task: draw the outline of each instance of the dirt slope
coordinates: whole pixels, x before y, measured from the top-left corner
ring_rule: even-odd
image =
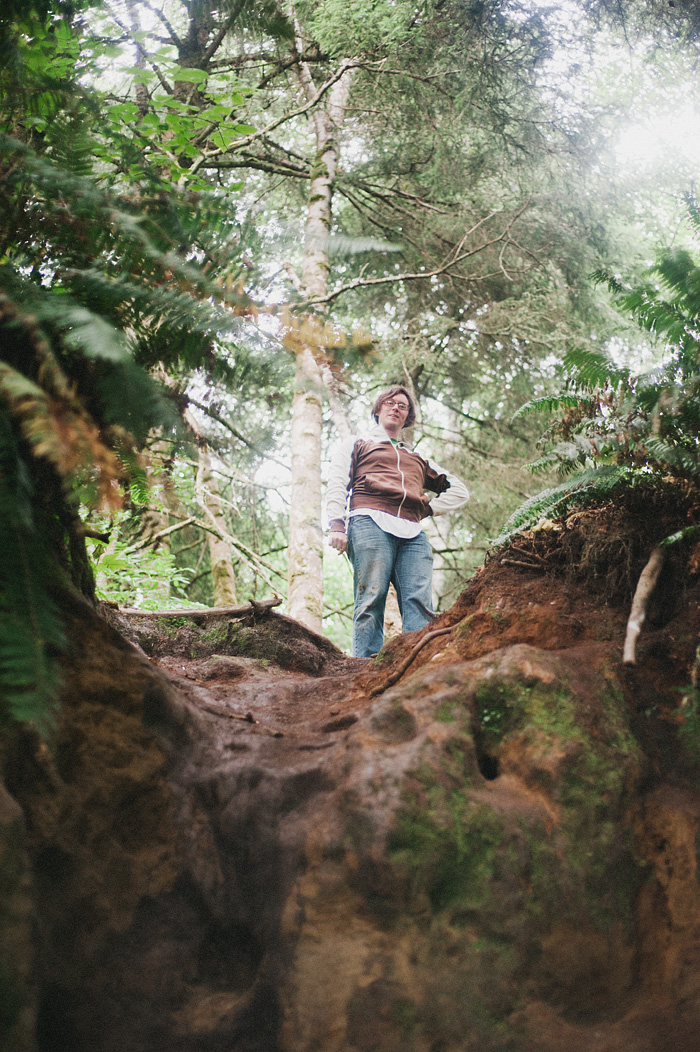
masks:
[[[692,574],[643,634],[637,668],[626,670],[619,664],[627,609],[531,560],[532,569],[494,559],[430,629],[399,638],[377,662],[346,658],[327,642],[275,613],[242,619],[103,619],[76,603],[67,612],[72,642],[60,728],[50,749],[27,731],[3,743],[4,795],[0,797],[0,931],[7,953],[0,975],[0,1034],[9,1052],[461,1052],[474,1049],[530,1052],[696,1052],[700,1022],[700,892],[697,874],[700,726],[690,685],[700,619]],[[382,687],[424,635],[439,628],[392,687]]]

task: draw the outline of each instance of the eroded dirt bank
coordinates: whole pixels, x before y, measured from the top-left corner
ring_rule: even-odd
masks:
[[[626,612],[559,578],[493,560],[432,628],[453,627],[427,644],[395,685],[372,697],[421,635],[402,636],[378,662],[347,659],[329,644],[275,613],[255,619],[169,622],[136,618],[122,628],[144,648],[139,650],[85,605],[69,611],[72,646],[59,731],[50,749],[26,732],[3,745],[4,792],[0,800],[1,983],[0,1030],[8,1052],[492,1052],[697,1052],[700,1029],[700,892],[697,873],[700,734],[690,684],[698,634],[698,589],[692,577],[643,635],[638,666],[627,672],[619,664]]]

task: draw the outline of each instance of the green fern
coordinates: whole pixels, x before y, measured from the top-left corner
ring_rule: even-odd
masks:
[[[649,281],[633,288],[625,287],[617,277],[601,271],[593,276],[598,283],[606,283],[619,309],[632,315],[640,327],[664,337],[667,350],[665,363],[648,373],[634,377],[628,369],[613,362],[604,351],[576,347],[562,359],[567,375],[565,391],[529,402],[516,415],[532,411],[560,412],[560,420],[549,426],[541,444],[545,452],[529,466],[532,472],[556,467],[566,480],[526,501],[507,522],[494,544],[501,547],[520,531],[532,527],[542,518],[564,515],[570,508],[587,502],[603,500],[637,484],[663,486],[670,477],[695,487],[694,499],[700,500],[700,379],[697,372],[700,355],[700,269],[687,251],[675,251],[662,258],[650,272],[664,287],[663,295],[659,287]],[[672,544],[695,535],[696,526],[675,531],[663,543]],[[691,223],[700,230],[700,211],[691,199],[689,206]]]
[[[577,385],[589,389],[599,389],[608,385],[615,386],[624,386],[629,383],[630,375],[627,369],[615,365],[608,355],[603,352],[584,348],[577,348],[567,353],[563,359],[564,368],[574,375]]]
[[[571,477],[557,486],[548,488],[530,498],[520,506],[504,525],[498,537],[491,541],[493,547],[498,548],[510,543],[520,532],[532,528],[544,520],[562,517],[573,507],[609,498],[623,488],[642,481],[641,473],[635,473],[626,468],[610,465],[586,469]]]
[[[665,467],[673,470],[676,475],[691,479],[700,478],[700,460],[698,456],[698,450],[686,448],[680,445],[673,445],[651,436],[645,440],[645,447],[648,453],[661,468]]]
[[[583,401],[582,396],[562,394],[539,397],[532,399],[520,406],[513,416],[513,420],[532,412],[546,412],[551,413],[561,411],[565,409],[574,409],[580,407]]]
[[[20,453],[18,443],[7,415],[0,413],[0,549],[5,554],[0,563],[0,726],[10,720],[33,721],[42,731],[48,728],[61,681],[57,658],[65,646],[65,636],[57,607],[47,592],[47,585],[55,576],[45,539],[37,528],[34,511],[34,495],[30,469]]]

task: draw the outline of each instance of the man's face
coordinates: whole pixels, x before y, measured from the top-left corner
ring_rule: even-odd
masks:
[[[378,415],[378,422],[386,431],[391,437],[395,437],[398,433],[405,425],[409,410],[409,405],[406,397],[403,393],[399,392],[382,403]]]

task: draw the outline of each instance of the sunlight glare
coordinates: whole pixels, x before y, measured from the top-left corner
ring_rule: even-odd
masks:
[[[646,119],[630,126],[620,134],[616,150],[618,158],[624,163],[642,166],[655,164],[661,161],[677,159],[700,168],[700,116],[692,105],[688,104],[673,112],[651,114]]]

